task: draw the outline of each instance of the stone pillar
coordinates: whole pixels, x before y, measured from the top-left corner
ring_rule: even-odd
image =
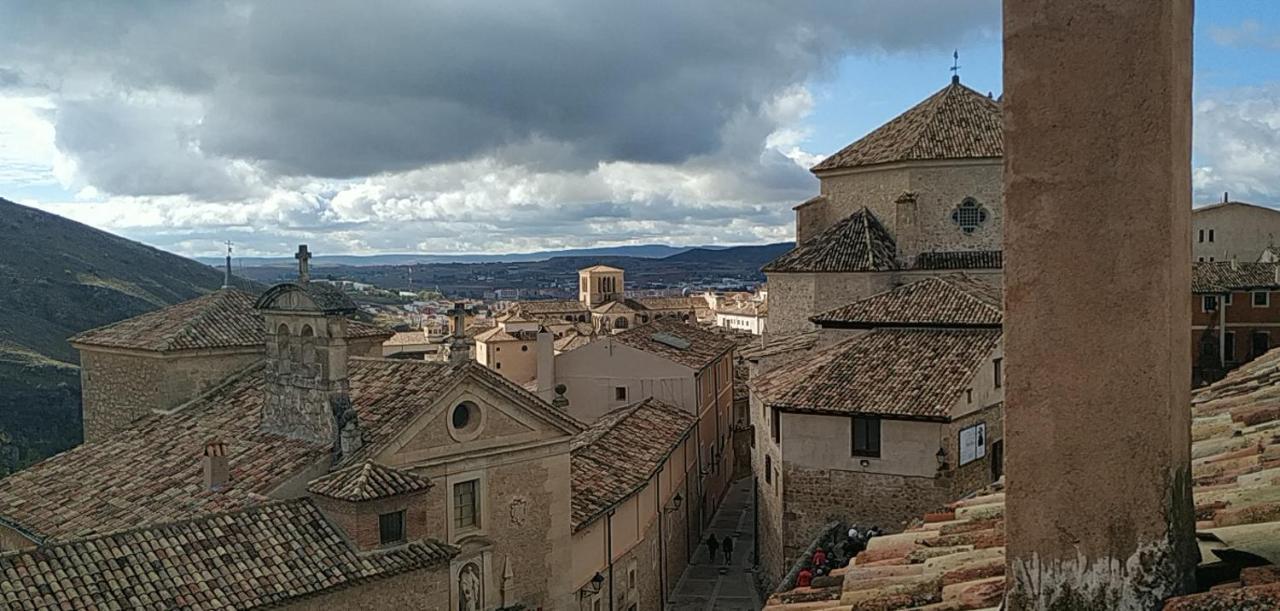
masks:
[[[1009,609],[1158,609],[1163,599],[1189,589],[1197,556],[1189,475],[1190,295],[1190,184],[1192,0],[1004,0],[1004,40],[1006,364],[1007,513]]]

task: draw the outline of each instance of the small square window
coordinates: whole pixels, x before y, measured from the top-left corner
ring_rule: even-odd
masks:
[[[1217,310],[1217,297],[1214,295],[1202,295],[1202,312],[1213,312]]]
[[[400,542],[404,540],[404,529],[405,511],[400,511],[391,513],[379,515],[379,527],[380,543],[386,545]]]
[[[615,387],[615,401],[623,401],[627,400],[627,388],[624,386]]]
[[[1223,305],[1228,306],[1232,305],[1233,301],[1231,293],[1227,293],[1222,296],[1222,301]]]
[[[1269,307],[1269,291],[1254,291],[1252,294],[1252,305],[1255,307]]]
[[[853,456],[880,457],[881,453],[880,419],[876,417],[868,417],[856,416],[852,418],[851,429],[852,443],[851,452]]]

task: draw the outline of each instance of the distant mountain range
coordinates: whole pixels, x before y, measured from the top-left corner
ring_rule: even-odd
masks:
[[[70,335],[207,293],[223,285],[223,273],[197,262],[131,241],[55,215],[0,199],[0,310],[0,473],[68,448],[81,440],[78,354],[65,340]]]
[[[613,257],[664,258],[694,250],[722,250],[730,247],[719,246],[679,247],[657,244],[542,251],[526,253],[445,255],[437,254],[322,255],[313,256],[311,266],[376,266],[451,263],[537,262],[559,257]],[[296,263],[292,256],[282,257],[235,257],[236,266],[255,267],[294,267]],[[198,261],[211,265],[218,266],[223,264],[224,259],[220,257],[196,257]]]

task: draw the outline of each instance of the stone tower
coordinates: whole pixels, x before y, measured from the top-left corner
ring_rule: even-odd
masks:
[[[345,295],[331,285],[310,283],[307,272],[308,253],[304,244],[299,251],[299,282],[276,285],[262,295],[255,306],[263,315],[267,336],[264,399],[261,427],[264,431],[331,447],[337,452],[348,453],[358,447],[360,440],[358,426],[349,396],[347,335],[348,315],[356,310],[354,303]]]
[[[465,319],[466,311],[463,302],[456,302],[450,314],[452,321],[453,332],[447,348],[447,357],[449,362],[456,364],[464,363],[471,359],[472,346],[475,344],[474,339],[467,337],[465,331],[466,323]]]
[[[579,301],[588,307],[594,307],[622,297],[624,293],[624,271],[618,268],[602,265],[597,265],[579,270]]]

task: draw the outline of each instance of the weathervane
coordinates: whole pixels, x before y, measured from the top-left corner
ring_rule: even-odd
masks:
[[[958,49],[953,50],[953,66],[949,69],[953,73],[952,78],[953,85],[959,83],[959,77],[958,73],[961,66],[958,63]]]

